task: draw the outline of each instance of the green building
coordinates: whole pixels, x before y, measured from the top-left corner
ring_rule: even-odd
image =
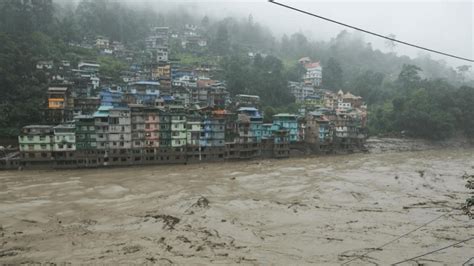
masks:
[[[96,149],[97,147],[95,123],[94,117],[90,115],[75,116],[75,125],[76,141],[75,145],[77,150],[85,150]]]

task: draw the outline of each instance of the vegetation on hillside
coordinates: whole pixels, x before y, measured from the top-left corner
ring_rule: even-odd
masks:
[[[341,89],[362,96],[369,107],[369,128],[371,134],[398,134],[402,132],[411,136],[436,139],[447,138],[458,132],[474,138],[474,81],[468,79],[469,66],[461,65],[455,69],[440,61],[436,61],[424,56],[414,59],[392,53],[384,53],[374,48],[359,34],[343,31],[330,41],[312,41],[302,33],[286,35],[279,39],[272,35],[269,29],[255,22],[253,17],[216,19],[209,17],[198,17],[179,11],[162,13],[149,9],[140,9],[105,0],[81,1],[75,6],[69,3],[62,5],[55,4],[51,1],[26,1],[6,0],[0,2],[0,113],[0,135],[14,135],[22,125],[44,122],[42,115],[48,79],[41,71],[36,71],[35,65],[38,60],[70,60],[74,65],[81,59],[94,59],[101,63],[101,74],[117,81],[119,72],[128,68],[124,62],[109,56],[98,56],[97,51],[75,47],[68,44],[92,40],[97,36],[107,36],[113,41],[120,41],[136,51],[142,51],[150,26],[168,26],[174,29],[179,29],[190,23],[200,26],[200,33],[208,38],[208,47],[200,52],[190,53],[179,47],[179,43],[172,43],[172,57],[180,59],[183,64],[218,63],[223,70],[221,78],[226,80],[229,91],[234,95],[238,93],[258,94],[262,97],[266,113],[281,111],[296,111],[297,107],[287,89],[287,81],[298,81],[304,71],[297,63],[297,59],[307,56],[320,61],[323,68],[323,88],[335,91]],[[248,52],[266,54],[267,56],[248,57]]]

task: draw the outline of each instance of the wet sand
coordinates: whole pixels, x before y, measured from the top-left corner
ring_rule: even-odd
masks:
[[[462,177],[464,172],[474,173],[474,149],[447,149],[441,150],[350,155],[210,164],[55,171],[0,171],[0,263],[85,263],[104,264],[129,263],[226,264],[340,264],[368,251],[374,251],[349,265],[390,264],[451,244],[474,235],[474,223],[459,208],[469,195]],[[474,255],[474,240],[418,259],[419,263],[460,265]],[[373,249],[443,214],[447,214],[432,223],[379,250]]]

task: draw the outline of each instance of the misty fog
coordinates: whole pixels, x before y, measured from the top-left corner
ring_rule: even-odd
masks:
[[[331,1],[293,1],[283,0],[279,2],[326,17],[388,36],[392,34],[398,39],[418,45],[467,58],[474,58],[473,17],[474,5],[472,1]],[[255,22],[259,22],[263,26],[269,27],[276,37],[280,37],[284,34],[290,35],[296,32],[303,32],[311,41],[329,40],[345,29],[351,33],[351,29],[299,13],[265,1],[234,0],[230,1],[217,0],[211,1],[130,1],[119,2],[142,8],[152,8],[159,13],[178,10],[186,15],[201,17],[205,15],[219,19],[226,17],[246,18],[251,14]],[[412,57],[427,55],[436,60],[443,60],[453,66],[469,63],[464,61],[426,52],[399,44],[395,47],[394,52]],[[365,34],[361,34],[367,42],[371,43],[373,47],[388,52],[385,40]]]

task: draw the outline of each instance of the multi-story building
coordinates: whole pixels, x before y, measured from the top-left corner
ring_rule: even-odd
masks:
[[[78,167],[98,166],[99,155],[97,149],[95,118],[91,115],[79,115],[74,117],[75,124],[76,146],[75,158],[77,162]]]
[[[312,95],[304,98],[303,105],[304,106],[306,110],[310,110],[312,111],[323,107],[324,106],[323,99],[318,95]]]
[[[71,89],[67,86],[62,87],[52,87],[48,88],[47,94],[48,98],[48,105],[46,111],[46,119],[50,122],[56,124],[72,121],[73,117],[74,107],[74,99],[71,95]]]
[[[160,148],[166,148],[171,147],[172,140],[171,125],[171,113],[169,112],[162,111],[159,115],[159,126],[160,124],[159,133],[159,144]]]
[[[52,151],[53,153],[54,133],[53,126],[45,125],[30,125],[22,128],[21,133],[19,137],[19,143],[20,157],[28,164],[35,164],[35,162],[47,161],[51,161],[53,158]]]
[[[145,121],[147,117],[145,110],[144,111],[145,106],[140,104],[130,104],[129,107],[131,111],[131,122],[132,144],[132,148],[140,151],[141,154],[141,148],[145,147],[145,128],[146,126]]]
[[[75,123],[76,145],[76,150],[93,150],[97,148],[96,135],[96,131],[94,117],[91,115],[82,115],[78,116],[75,116]]]
[[[123,107],[127,106],[125,101],[124,103],[124,94],[122,88],[117,86],[117,87],[104,88],[100,93],[100,106]]]
[[[160,63],[154,65],[151,70],[151,76],[152,80],[158,80],[158,81],[163,78],[167,79],[171,79],[171,65],[168,63]]]
[[[305,142],[311,144],[320,152],[330,152],[331,146],[333,139],[333,126],[329,119],[320,111],[315,111],[307,114],[306,117],[306,131]]]
[[[126,150],[131,148],[131,114],[129,108],[114,108],[109,110],[109,134],[108,145],[109,149],[115,149]]]
[[[260,144],[262,140],[263,118],[257,108],[253,107],[241,107],[237,109],[237,117],[235,122],[226,123],[225,129],[226,141],[232,141],[230,142],[226,142],[226,158],[231,159],[248,159],[257,157],[261,155],[261,149]],[[230,115],[229,118],[234,116]]]
[[[237,120],[239,137],[238,143],[259,143],[262,138],[262,130],[263,118],[261,114],[257,108],[253,107],[241,107],[237,110],[238,116],[238,122]]]
[[[201,142],[201,146],[214,147],[220,147],[225,146],[225,111],[218,112],[220,111],[216,111],[210,114],[209,114],[204,117],[202,123]]]
[[[344,94],[342,90],[339,90],[337,94],[337,108],[343,110],[348,110],[354,108],[361,108],[362,104],[362,97],[358,96],[355,96],[349,92],[348,92]]]
[[[75,125],[72,123],[68,124],[61,124],[53,128],[54,132],[53,147],[53,155],[57,166],[68,166],[77,164],[76,157],[76,142]]]
[[[299,141],[298,132],[298,119],[297,115],[292,114],[282,113],[283,114],[278,114],[273,116],[273,124],[276,125],[280,126],[281,129],[287,129],[288,131],[288,138],[290,142],[290,143]]]
[[[74,114],[75,116],[80,115],[92,115],[97,109],[100,105],[100,98],[98,97],[82,97],[80,98],[75,98],[74,101]]]
[[[228,116],[228,112],[223,109],[219,109],[217,110],[212,111],[211,123],[212,135],[212,146],[217,147],[224,147],[225,145],[225,132],[226,124],[225,126],[226,117]]]
[[[76,149],[76,142],[75,125],[73,124],[61,124],[53,128],[54,132],[53,148],[53,152],[62,152],[75,151]]]
[[[306,63],[304,66],[306,70],[306,72],[304,76],[303,77],[304,83],[311,86],[318,87],[321,85],[322,79],[322,68],[320,64],[320,62],[313,62],[311,63]]]
[[[189,89],[183,86],[179,86],[177,87],[173,87],[171,91],[171,94],[177,102],[178,102],[182,105],[186,106],[186,107],[190,105],[191,103],[191,93]]]
[[[93,116],[94,118],[94,123],[96,131],[97,137],[96,136],[97,149],[106,151],[110,148],[109,145],[109,111],[114,107],[112,106],[100,106]]]
[[[315,94],[315,90],[312,86],[299,82],[289,82],[289,88],[290,92],[295,98],[296,103],[303,103],[307,97],[312,96]]]
[[[158,108],[154,107],[150,106],[152,107],[145,107],[144,112],[145,123],[145,127],[144,132],[145,132],[144,145],[145,148],[158,148],[160,145],[160,116]]]
[[[196,113],[197,114],[192,114],[187,116],[186,126],[187,132],[186,131],[187,137],[187,145],[191,147],[198,147],[201,145],[200,143],[202,127],[202,120],[201,115]]]
[[[157,47],[156,48],[156,61],[159,62],[167,62],[168,60],[168,46],[159,46]]]
[[[208,105],[212,107],[217,107],[223,109],[227,106],[227,103],[229,99],[229,93],[226,88],[223,84],[219,82],[212,85],[210,87],[208,99]]]
[[[169,27],[156,27],[152,29],[152,33],[145,41],[146,46],[147,50],[151,52],[155,57],[156,62],[168,62],[169,46]]]
[[[177,110],[171,112],[171,147],[181,147],[186,146],[187,142],[186,125],[186,115],[184,111],[185,110]]]
[[[130,105],[130,103],[135,104],[154,105],[156,100],[160,95],[160,83],[155,81],[140,81],[138,82],[133,82],[128,85],[127,90],[126,100]]]

